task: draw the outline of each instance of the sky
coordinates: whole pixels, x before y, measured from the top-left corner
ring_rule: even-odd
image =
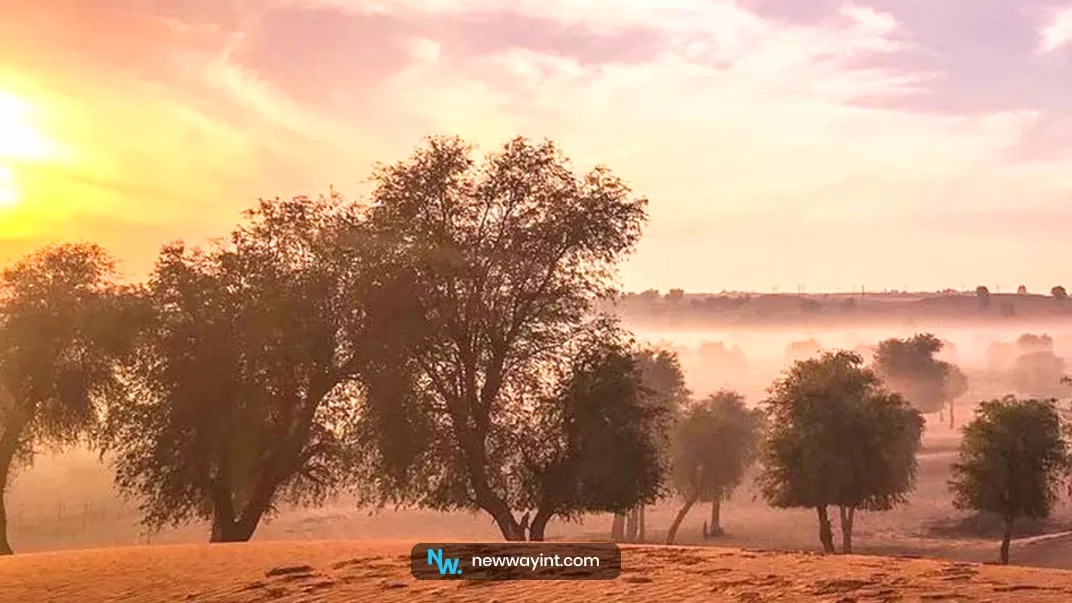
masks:
[[[649,201],[650,221],[638,250],[621,269],[625,290],[684,288],[688,291],[819,291],[969,288],[1045,291],[1057,283],[1072,283],[1072,0],[513,0],[0,0],[0,261],[9,261],[52,241],[98,241],[119,257],[128,276],[147,273],[162,243],[179,238],[194,242],[226,234],[256,199],[338,191],[359,196],[375,163],[403,160],[427,134],[461,135],[488,152],[515,135],[555,139],[579,170],[605,164]]]

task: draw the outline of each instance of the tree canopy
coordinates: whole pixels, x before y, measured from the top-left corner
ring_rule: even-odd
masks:
[[[353,393],[377,339],[368,330],[369,317],[404,298],[387,301],[364,243],[354,211],[337,199],[262,201],[228,240],[207,251],[176,244],[164,248],[142,296],[152,319],[139,338],[136,361],[129,368],[135,394],[109,408],[104,448],[116,456],[118,487],[139,501],[146,523],[154,528],[195,519],[212,520],[212,541],[247,540],[262,518],[282,502],[317,502],[347,477],[346,460],[350,453],[341,430],[354,420]]]
[[[1044,518],[1049,516],[1057,499],[1070,467],[1070,458],[1063,436],[1062,422],[1055,400],[1019,399],[1012,396],[980,403],[974,418],[965,428],[959,451],[959,461],[953,466],[954,476],[950,483],[956,508],[995,513],[1004,519],[1005,527],[999,557],[1000,563],[1008,563],[1010,543],[1014,521],[1019,517]]]
[[[671,544],[683,519],[697,501],[711,502],[716,505],[730,496],[743,479],[745,472],[756,456],[762,420],[762,412],[746,408],[743,396],[735,392],[723,390],[687,407],[674,432],[671,457],[671,483],[675,491],[683,497],[685,503],[669,530],[667,541]],[[720,526],[712,524],[711,530],[720,530]],[[713,513],[713,521],[719,517]]]
[[[516,469],[522,461],[513,443],[532,426],[522,423],[526,404],[554,390],[564,349],[591,329],[596,302],[611,293],[617,263],[634,248],[646,219],[645,204],[603,166],[578,176],[554,144],[516,138],[478,164],[469,145],[456,138],[431,138],[407,160],[377,170],[368,223],[386,251],[404,265],[409,297],[420,305],[414,314],[381,323],[385,330],[382,340],[394,345],[391,383],[404,383],[405,399],[413,401],[405,413],[396,413],[398,390],[385,397],[370,391],[365,420],[377,422],[383,430],[405,435],[421,428],[421,437],[401,437],[420,446],[401,458],[388,447],[373,443],[382,470],[373,468],[371,474],[396,476],[376,488],[382,498],[440,509],[481,509],[491,515],[507,540],[526,537],[515,511],[526,504],[526,488]]]
[[[843,510],[842,523],[844,548],[851,550],[852,515],[856,509],[885,510],[905,500],[905,495],[913,488],[916,464],[915,455],[922,437],[922,417],[901,396],[887,392],[874,372],[864,367],[862,359],[852,352],[825,352],[818,358],[796,362],[773,386],[766,401],[767,431],[761,454],[763,469],[758,481],[765,499],[773,506],[815,508],[820,524],[820,540],[826,552],[835,552],[827,507],[834,504]]]
[[[916,408],[925,413],[937,412],[967,391],[967,379],[955,365],[938,359],[937,355],[943,348],[943,342],[932,334],[926,333],[903,339],[891,338],[880,342],[874,356],[873,365],[876,372],[889,389],[902,395]]]
[[[0,554],[11,554],[6,532],[6,514],[2,498],[18,466],[30,464],[40,445],[61,445],[73,443],[97,423],[100,401],[118,396],[123,388],[116,370],[116,360],[126,352],[131,315],[126,313],[124,291],[117,285],[113,259],[96,245],[63,245],[42,249],[5,270],[0,278]]]
[[[527,477],[523,484],[526,492],[519,507],[535,510],[530,529],[530,540],[543,540],[547,523],[553,516],[577,520],[583,513],[602,512],[620,513],[641,504],[650,504],[661,492],[665,477],[663,466],[665,427],[674,409],[656,390],[645,386],[645,371],[628,342],[612,325],[605,325],[571,345],[567,365],[552,394],[539,400],[519,433],[522,439],[517,444]]]

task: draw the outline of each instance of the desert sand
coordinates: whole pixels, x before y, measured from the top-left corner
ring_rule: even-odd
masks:
[[[203,603],[304,602],[463,602],[467,601],[584,603],[589,601],[822,602],[978,601],[1061,602],[1072,600],[1072,572],[890,557],[838,556],[714,548],[639,546],[623,548],[623,574],[615,581],[561,582],[416,581],[408,572],[408,556],[412,542],[391,541],[335,542],[268,542],[222,545],[176,545],[26,554],[0,559],[0,595],[5,602],[34,603],[152,603],[175,601]]]

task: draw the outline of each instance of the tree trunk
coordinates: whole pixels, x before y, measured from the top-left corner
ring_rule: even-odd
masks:
[[[1009,562],[1009,552],[1011,539],[1012,535],[1014,518],[1010,516],[1006,516],[1004,520],[1004,532],[999,555],[999,562],[1006,566]]]
[[[637,508],[635,507],[630,510],[627,516],[626,529],[626,537],[628,542],[636,542],[638,534],[639,524],[639,516]]]
[[[541,509],[538,509],[529,527],[529,541],[541,542],[545,540],[545,530],[548,523],[552,516],[552,514]]]
[[[951,430],[955,428],[955,419],[954,414],[955,404],[955,400],[951,400],[949,404],[949,426]]]
[[[854,521],[855,507],[851,507],[839,506],[839,512],[840,526],[842,534],[842,554],[852,554],[852,538]]]
[[[613,519],[611,534],[611,539],[615,542],[620,542],[624,540],[625,515],[620,513],[615,513]]]
[[[641,505],[638,510],[638,541],[642,543],[646,541],[646,509],[645,505]]]
[[[675,518],[668,532],[666,543],[669,544],[673,544],[680,526],[689,511],[698,499],[698,496],[694,495],[687,499],[684,505]]]
[[[819,524],[819,537],[822,544],[824,553],[828,554],[832,554],[836,552],[833,542],[833,537],[830,520],[826,506],[817,506],[816,508]]]
[[[0,439],[0,555],[10,555],[14,553],[9,543],[7,530],[6,497],[7,488],[10,477],[10,471],[22,432],[22,427],[25,423],[16,421],[12,421],[4,430]]]
[[[715,538],[723,536],[724,532],[721,526],[720,518],[721,512],[721,496],[716,495],[712,501],[710,522],[709,529],[709,535],[711,538]]]
[[[485,511],[491,513],[505,540],[510,541],[525,541],[525,535],[522,531],[520,525],[509,510],[505,509],[505,504],[502,509],[495,512],[485,508]]]

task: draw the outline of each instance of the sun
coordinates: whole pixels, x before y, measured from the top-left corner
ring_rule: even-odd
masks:
[[[43,161],[52,158],[57,150],[55,146],[36,126],[33,106],[20,98],[0,91],[0,157],[20,161]]]
[[[18,206],[23,199],[23,191],[19,185],[19,168],[30,164],[51,163],[58,161],[62,155],[60,146],[51,140],[38,125],[39,116],[34,105],[17,96],[0,90],[0,209],[10,209]]]

